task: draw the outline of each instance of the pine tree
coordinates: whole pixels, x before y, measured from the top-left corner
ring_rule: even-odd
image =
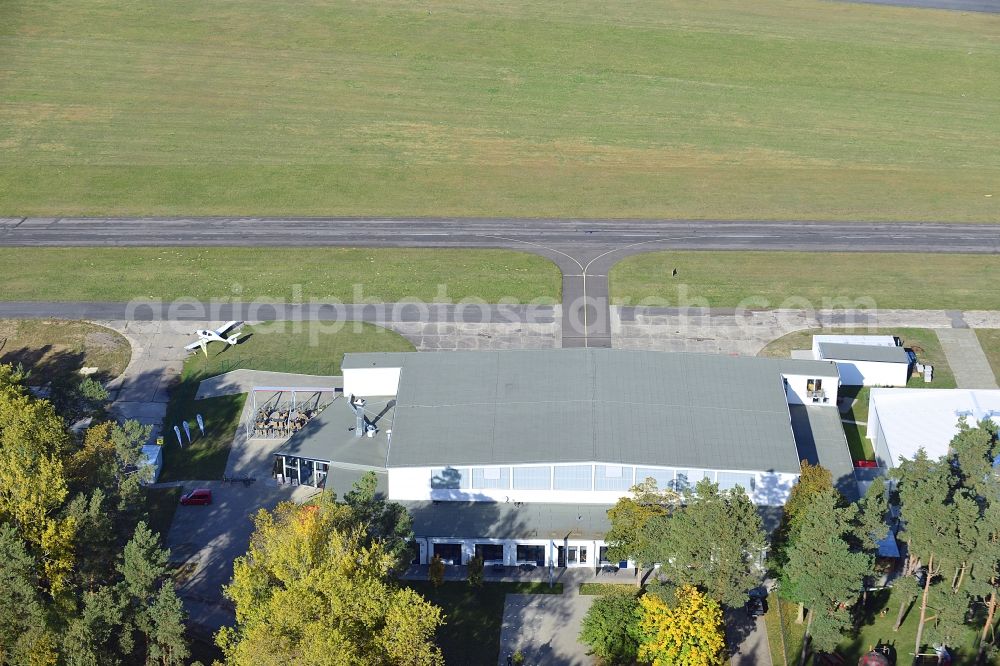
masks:
[[[783,595],[804,605],[809,611],[809,621],[806,631],[806,647],[811,646],[822,651],[831,651],[849,625],[849,616],[843,610],[854,604],[862,591],[864,578],[872,572],[873,558],[870,554],[856,551],[851,547],[850,538],[853,532],[857,509],[854,505],[843,507],[838,493],[828,490],[813,496],[808,504],[797,517],[787,552],[787,562],[783,568],[781,586]],[[803,648],[803,659],[807,650]]]
[[[896,478],[903,525],[900,536],[908,545],[911,557],[925,568],[924,585],[920,597],[920,612],[915,641],[914,653],[919,653],[924,641],[924,630],[929,619],[936,622],[935,636],[947,636],[953,632],[946,624],[955,616],[954,607],[964,604],[967,608],[968,598],[962,587],[976,543],[981,508],[970,490],[962,485],[962,471],[947,457],[932,462],[921,448],[912,460],[905,460],[892,472]],[[952,596],[942,596],[932,587],[943,585]]]
[[[38,642],[46,644],[51,640],[51,631],[46,606],[41,595],[42,586],[39,572],[41,568],[14,527],[9,525],[0,525],[0,664],[27,662],[26,656]]]
[[[796,530],[798,521],[815,495],[826,492],[837,492],[833,485],[832,472],[819,465],[813,465],[802,459],[799,479],[792,488],[783,508],[782,521],[772,537],[769,558],[769,566],[780,574],[787,560],[787,552],[790,546],[791,535]],[[799,603],[796,623],[800,624],[804,622],[804,604]]]
[[[184,621],[186,617],[181,600],[176,594],[172,582],[167,581],[161,586],[148,612],[150,623],[149,645],[147,664],[156,664],[160,666],[175,666],[184,664],[189,655],[187,643],[184,637]]]
[[[125,546],[118,569],[124,579],[126,590],[135,599],[141,603],[151,601],[158,588],[158,583],[166,575],[169,552],[161,547],[159,537],[142,521],[137,524],[132,538]]]

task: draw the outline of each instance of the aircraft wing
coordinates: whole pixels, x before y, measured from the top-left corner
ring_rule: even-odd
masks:
[[[226,324],[215,330],[215,333],[220,336],[224,336],[226,332],[233,328],[243,325],[243,321],[231,321],[226,323]]]
[[[202,339],[197,341],[189,344],[185,346],[185,349],[189,351],[193,351],[196,349],[200,348],[202,344]]]

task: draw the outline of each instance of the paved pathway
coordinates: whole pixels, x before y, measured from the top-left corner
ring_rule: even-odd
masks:
[[[145,332],[177,334],[180,347],[194,339],[194,329],[206,327],[209,322],[222,323],[231,320],[255,321],[308,321],[326,325],[322,330],[331,332],[351,322],[362,321],[385,327],[405,336],[420,350],[503,349],[557,348],[561,345],[563,312],[561,305],[437,304],[409,303],[364,304],[316,303],[312,304],[207,302],[187,301],[181,303],[136,300],[132,302],[71,302],[67,303],[17,302],[0,303],[0,318],[47,318],[92,320],[123,331],[127,328],[139,335]]]
[[[132,419],[153,427],[153,439],[158,435],[166,410],[170,388],[179,376],[186,352],[182,347],[190,341],[191,335],[181,335],[164,322],[135,321],[95,321],[99,324],[120,332],[129,342],[132,350],[130,361],[123,373],[107,385],[112,401],[110,412],[118,420]]]
[[[261,371],[257,370],[239,369],[200,381],[195,399],[208,398],[249,392],[253,387],[291,387],[314,388],[342,388],[343,378],[339,376],[325,376]]]
[[[507,656],[519,651],[524,655],[526,664],[544,664],[548,666],[590,666],[597,661],[587,653],[588,647],[579,642],[578,638],[583,620],[595,597],[565,592],[561,595],[538,595],[510,594],[506,596],[500,640],[499,666],[507,666]]]
[[[998,389],[996,379],[986,356],[982,349],[975,331],[968,328],[952,328],[950,329],[940,329],[936,332],[959,388],[980,389]]]

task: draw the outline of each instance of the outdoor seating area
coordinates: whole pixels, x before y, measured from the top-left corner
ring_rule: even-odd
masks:
[[[252,437],[257,438],[280,439],[287,438],[302,429],[305,425],[318,411],[313,409],[301,410],[296,409],[277,411],[269,411],[265,408],[260,408],[255,418]]]
[[[249,417],[246,424],[247,438],[252,439],[287,439],[304,428],[308,422],[323,410],[335,398],[335,388],[261,387],[255,387],[250,393],[250,402]]]

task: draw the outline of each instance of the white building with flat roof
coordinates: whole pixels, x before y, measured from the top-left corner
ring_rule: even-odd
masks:
[[[815,360],[835,361],[839,370],[841,384],[849,386],[877,386],[884,387],[905,386],[909,378],[911,366],[911,358],[895,336],[849,335],[813,335],[812,355]]]
[[[951,441],[958,432],[958,420],[963,417],[973,426],[984,418],[1000,425],[1000,390],[946,389],[915,389],[877,388],[870,391],[867,437],[872,441],[877,461],[881,467],[895,467],[901,459],[912,459],[921,447],[930,458],[938,458],[948,453]]]
[[[602,564],[608,509],[634,485],[652,477],[660,487],[683,490],[706,478],[726,490],[741,486],[763,513],[777,514],[798,478],[803,457],[826,465],[853,483],[852,466],[836,403],[840,383],[837,367],[831,362],[602,349],[346,354],[343,363],[344,393],[275,453],[275,477],[282,481],[334,488],[340,495],[365,471],[375,471],[384,496],[409,508],[418,542],[415,560],[425,564],[435,553],[452,564],[464,564],[477,553],[492,563],[510,566],[527,562],[557,566],[592,566]],[[350,395],[365,397],[363,423],[351,404]]]

